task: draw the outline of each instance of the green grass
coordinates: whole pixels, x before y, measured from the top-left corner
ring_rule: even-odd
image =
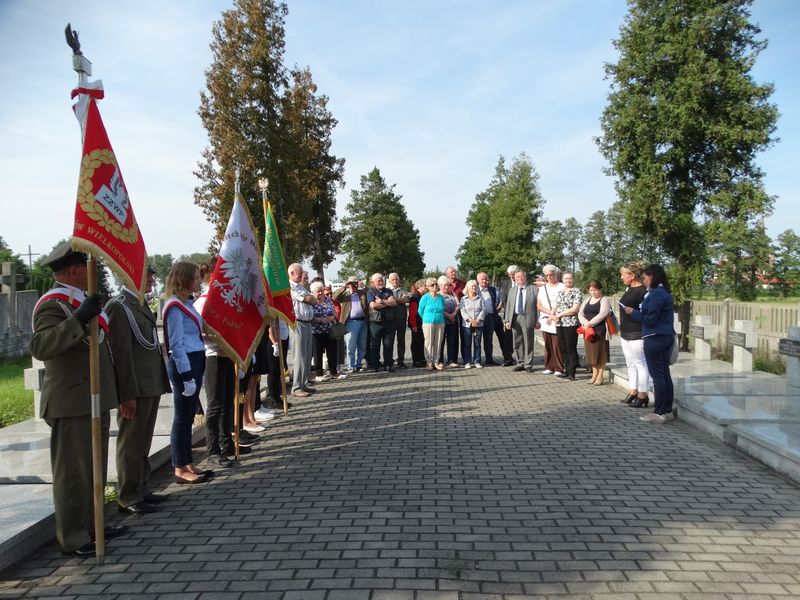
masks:
[[[0,428],[5,427],[34,417],[33,398],[33,391],[24,389],[24,381],[23,370],[31,366],[31,360],[30,357],[0,359]]]

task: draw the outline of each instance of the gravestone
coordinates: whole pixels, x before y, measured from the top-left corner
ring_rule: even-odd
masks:
[[[787,338],[781,338],[779,345],[779,353],[785,356],[786,364],[786,375],[787,385],[798,388],[800,388],[800,326],[788,327]]]
[[[689,329],[689,335],[695,338],[695,345],[694,356],[695,360],[702,360],[704,361],[711,360],[711,352],[712,346],[709,340],[714,340],[717,336],[717,326],[713,324],[712,317],[703,315],[696,315],[693,320],[694,322]]]
[[[734,371],[748,372],[753,370],[753,350],[757,345],[757,335],[755,332],[753,321],[745,320],[734,320],[734,328],[728,332],[728,341],[733,347],[733,367]]]

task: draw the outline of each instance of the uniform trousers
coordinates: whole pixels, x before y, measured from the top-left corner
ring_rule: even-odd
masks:
[[[91,416],[45,419],[51,430],[50,451],[53,480],[52,488],[55,518],[56,536],[63,552],[72,552],[94,540],[93,503],[92,440]],[[103,488],[106,480],[110,423],[110,412],[103,412],[100,417],[101,433]]]
[[[118,504],[125,507],[142,502],[144,497],[151,493],[149,485],[151,470],[149,457],[153,434],[158,414],[160,396],[137,398],[136,413],[134,419],[125,419],[118,410],[117,417],[118,431],[116,449],[116,459],[118,479]]]

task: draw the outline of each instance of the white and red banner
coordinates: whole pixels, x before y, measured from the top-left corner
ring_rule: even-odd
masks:
[[[228,356],[242,368],[247,368],[266,325],[267,297],[261,265],[261,249],[249,213],[239,193],[237,192],[216,265],[201,310],[206,333],[211,334]]]
[[[97,106],[97,101],[104,96],[102,81],[81,83],[71,94],[80,98],[73,108],[84,133],[83,152],[80,171],[72,243],[73,249],[101,258],[122,281],[125,286],[143,296],[147,274],[145,245],[138,227],[122,175]]]

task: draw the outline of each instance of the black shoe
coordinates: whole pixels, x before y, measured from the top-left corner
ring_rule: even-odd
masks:
[[[213,454],[209,456],[207,461],[209,465],[218,468],[228,468],[232,466],[232,461],[225,457],[220,454]]]
[[[645,398],[640,398],[637,396],[629,405],[630,407],[637,408],[646,408],[649,403],[649,397]]]
[[[386,368],[386,371],[391,373],[395,372],[395,368],[394,366],[390,366]]]
[[[145,495],[143,499],[150,504],[159,504],[164,502],[169,499],[169,495],[165,494],[150,493],[150,494]]]
[[[205,475],[201,475],[194,479],[188,479],[181,477],[177,475],[174,475],[174,482],[178,484],[185,485],[200,484],[208,482],[209,480]]]
[[[239,434],[239,442],[241,446],[243,442],[254,442],[259,440],[259,437],[256,435],[246,431],[247,430],[241,430]]]
[[[630,404],[637,399],[638,396],[635,394],[629,394],[629,395],[624,398],[624,399],[620,400],[621,403],[626,404]]]
[[[484,365],[488,367],[494,366],[498,366],[498,363],[492,360],[489,360],[485,361]]]
[[[309,387],[307,386],[301,389],[306,392],[312,394],[317,392],[317,389],[315,388]]]
[[[525,367],[520,365],[521,366],[517,366],[512,370],[515,372],[520,372],[525,371]]]
[[[124,535],[128,533],[129,529],[127,525],[107,525],[104,529],[104,535],[106,540],[113,539]]]
[[[575,375],[573,374],[568,376],[570,381],[575,381],[577,380]]]
[[[143,500],[143,501],[125,507],[121,505],[118,506],[118,512],[125,514],[136,515],[149,514],[157,511],[157,508]]]
[[[239,454],[242,455],[248,454],[252,452],[251,448],[248,446],[244,446],[240,445],[239,450]],[[235,456],[234,450],[232,447],[231,449],[222,451],[222,455],[226,457],[231,457]]]
[[[408,369],[407,368],[407,366],[403,363],[405,362],[400,362],[397,364],[397,368],[404,370]]]
[[[535,370],[531,367],[529,367],[525,369],[528,373],[533,373],[534,371]]]
[[[515,362],[513,359],[509,359],[504,361],[503,364],[504,367],[508,367],[513,366]]]
[[[85,544],[79,548],[73,551],[61,553],[67,556],[75,556],[83,558],[88,557],[92,557],[96,556],[96,548],[94,542],[90,542]]]

